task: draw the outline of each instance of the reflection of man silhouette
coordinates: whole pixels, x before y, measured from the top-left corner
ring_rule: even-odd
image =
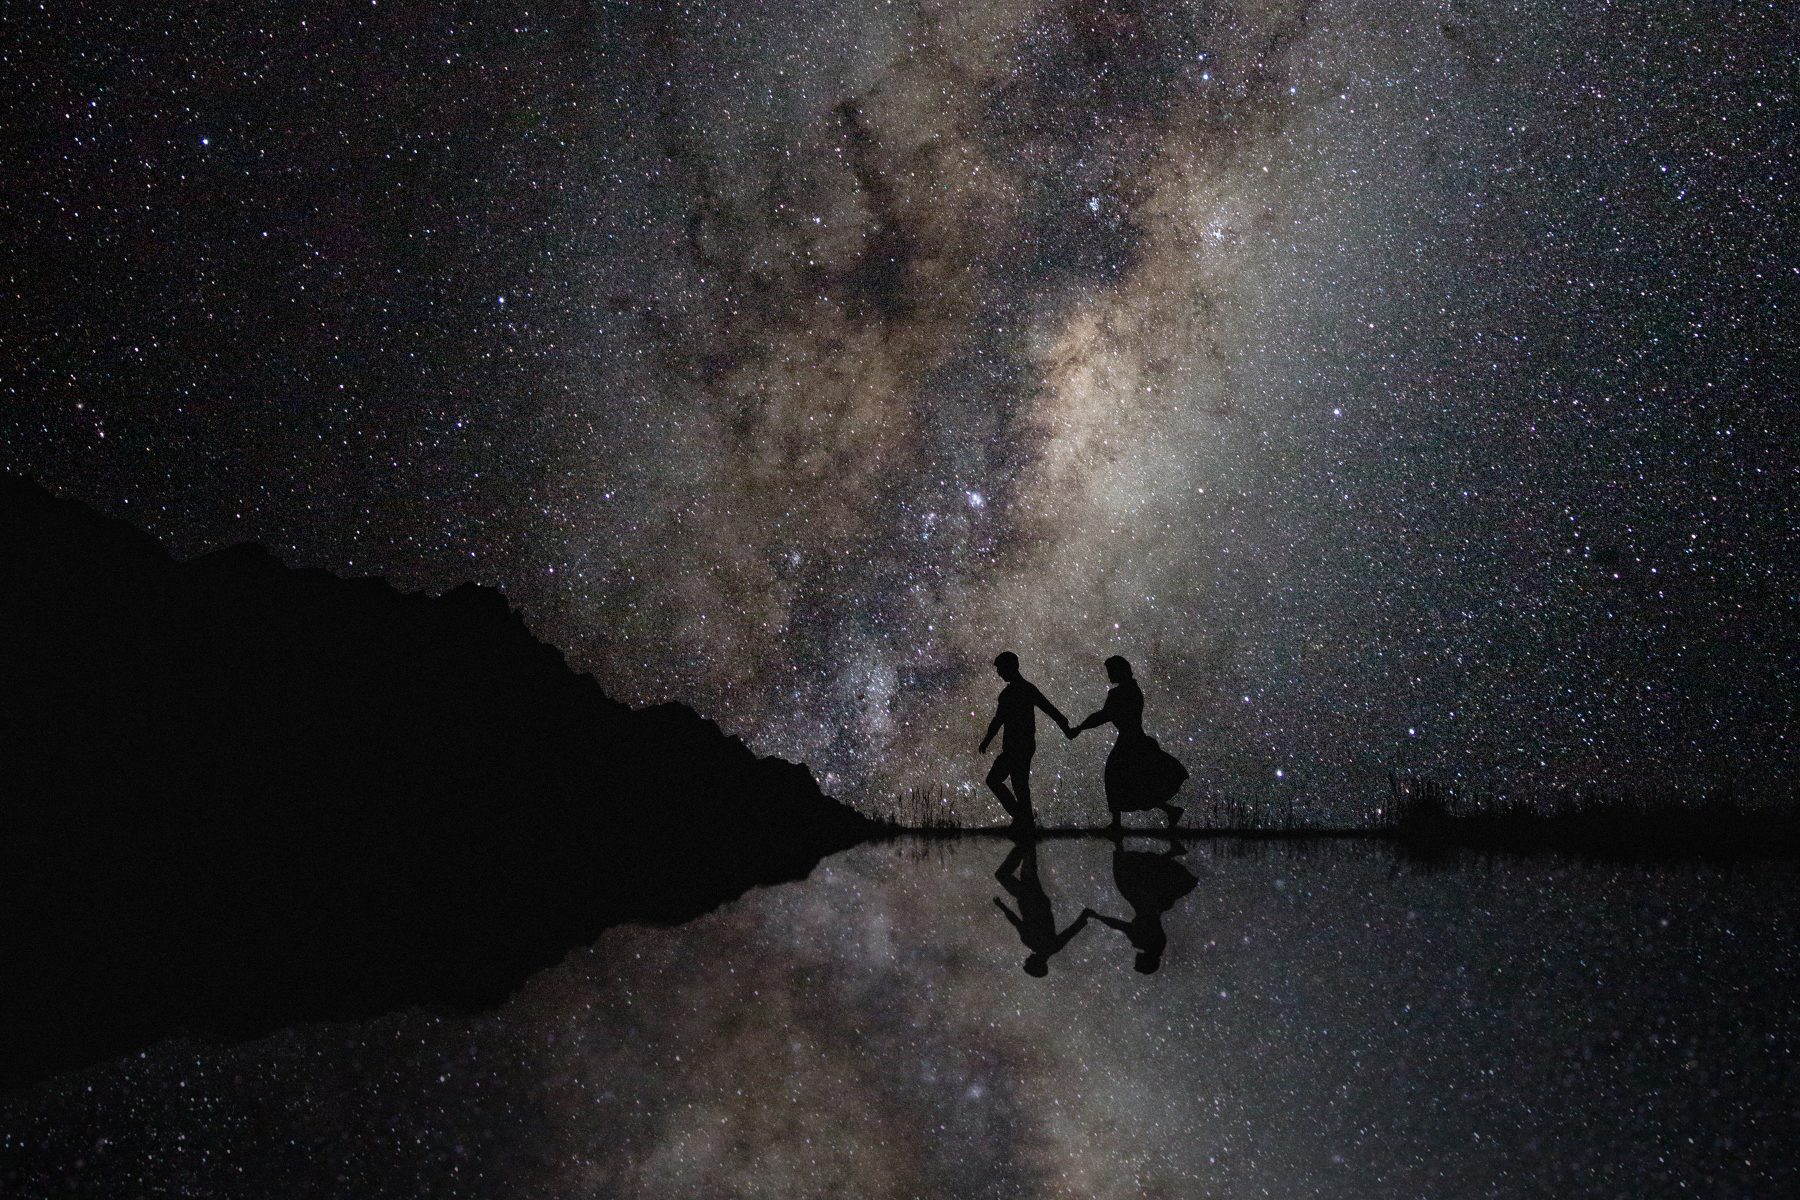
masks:
[[[1114,837],[1113,879],[1121,895],[1133,907],[1133,916],[1126,920],[1106,916],[1089,909],[1083,909],[1083,917],[1090,916],[1125,934],[1137,952],[1134,965],[1140,973],[1154,973],[1158,968],[1168,940],[1163,925],[1163,915],[1196,886],[1198,880],[1186,867],[1173,860],[1186,852],[1172,837],[1168,849],[1160,855],[1124,849],[1123,837]]]
[[[1035,841],[1028,838],[1018,841],[994,876],[1018,903],[1019,911],[1016,915],[996,896],[994,902],[1015,928],[1030,953],[1022,965],[1026,973],[1040,978],[1048,973],[1048,958],[1059,951],[1085,927],[1089,916],[1086,909],[1065,931],[1057,932],[1051,903],[1039,879]]]
[[[1042,708],[1066,734],[1070,723],[1042,694],[1035,686],[1021,676],[1018,655],[1006,650],[994,659],[995,670],[1006,683],[999,696],[994,717],[978,751],[984,753],[995,734],[1004,730],[1002,750],[986,777],[986,782],[1017,826],[1033,824],[1029,779],[1031,760],[1036,750],[1035,711]]]

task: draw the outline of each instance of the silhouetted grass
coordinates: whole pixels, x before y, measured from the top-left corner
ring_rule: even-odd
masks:
[[[1800,805],[1747,801],[1726,783],[1705,788],[1527,788],[1449,783],[1432,777],[1390,774],[1388,792],[1328,819],[1301,812],[1296,797],[1272,799],[1225,794],[1185,797],[1187,811],[1175,834],[1184,837],[1230,836],[1254,839],[1375,837],[1396,840],[1415,853],[1432,854],[1460,848],[1502,850],[1558,849],[1598,855],[1706,855],[1728,857],[1800,855]],[[880,824],[886,832],[948,837],[999,830],[1004,823],[986,797],[970,798],[942,786],[911,789]],[[1043,826],[1042,836],[1077,836],[1103,828],[1107,815],[1099,812],[1089,824]],[[1151,812],[1127,817],[1129,833],[1162,833],[1161,815]]]
[[[1191,799],[1182,824],[1200,831],[1266,834],[1288,834],[1338,832],[1360,827],[1362,822],[1328,824],[1315,820],[1310,821],[1298,812],[1294,797],[1289,796],[1276,800],[1252,799],[1239,795],[1211,795]]]
[[[947,787],[937,786],[910,789],[899,802],[889,822],[898,830],[938,834],[956,832],[979,825],[981,822],[966,820],[958,807],[956,795]]]
[[[1791,802],[1749,802],[1727,782],[1701,788],[1606,788],[1595,785],[1574,789],[1519,789],[1449,784],[1433,778],[1390,775],[1390,795],[1383,829],[1415,849],[1562,849],[1601,854],[1704,854],[1731,857],[1785,855],[1800,853],[1800,809]]]
[[[1234,834],[1257,836],[1310,836],[1369,832],[1380,807],[1371,804],[1369,815],[1331,826],[1305,819],[1290,796],[1275,803],[1245,797],[1212,795],[1204,797],[1184,797],[1186,812],[1176,832],[1183,835]],[[887,814],[877,814],[874,819],[886,832],[943,836],[995,831],[1006,827],[1006,819],[990,796],[963,796],[940,784],[908,790]],[[1038,830],[1043,835],[1063,835],[1096,831],[1105,825],[1109,816],[1103,809],[1083,824],[1046,824]],[[1162,833],[1162,815],[1154,810],[1126,816],[1127,829],[1134,833]]]

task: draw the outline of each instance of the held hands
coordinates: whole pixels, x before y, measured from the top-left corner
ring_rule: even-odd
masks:
[[[1074,740],[1077,736],[1081,729],[1077,726],[1064,726],[1064,732],[1067,739]]]

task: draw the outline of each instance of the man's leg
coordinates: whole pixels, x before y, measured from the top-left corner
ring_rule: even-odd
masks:
[[[1018,811],[1014,818],[1023,824],[1032,824],[1036,820],[1032,807],[1029,776],[1031,764],[1031,755],[1020,755],[1013,764],[1011,781],[1018,804]]]
[[[1010,851],[999,869],[995,872],[995,876],[1015,898],[1020,894],[1022,880],[1018,878],[1018,870],[1022,862],[1026,862],[1027,848],[1032,844],[1024,840],[1014,842]]]
[[[1014,775],[1014,765],[1009,753],[1003,752],[995,760],[986,778],[987,785],[996,796],[1005,811],[1015,822],[1020,819],[1019,804],[1005,782],[1009,775]]]

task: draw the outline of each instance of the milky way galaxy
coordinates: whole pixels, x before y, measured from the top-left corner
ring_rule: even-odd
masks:
[[[363,10],[8,22],[9,59],[35,71],[9,102],[30,166],[4,203],[17,253],[6,334],[6,462],[148,525],[187,551],[255,537],[295,561],[435,588],[470,578],[503,587],[540,633],[628,701],[685,700],[767,751],[810,762],[832,790],[876,804],[909,787],[969,792],[1002,648],[1072,716],[1099,707],[1106,654],[1131,657],[1149,697],[1148,727],[1194,769],[1194,791],[1358,812],[1390,769],[1556,784],[1792,774],[1795,666],[1793,16],[1773,5],[1324,3],[849,4],[562,8],[470,19]],[[1040,753],[1041,805],[1056,818],[1095,812],[1099,739]]]

